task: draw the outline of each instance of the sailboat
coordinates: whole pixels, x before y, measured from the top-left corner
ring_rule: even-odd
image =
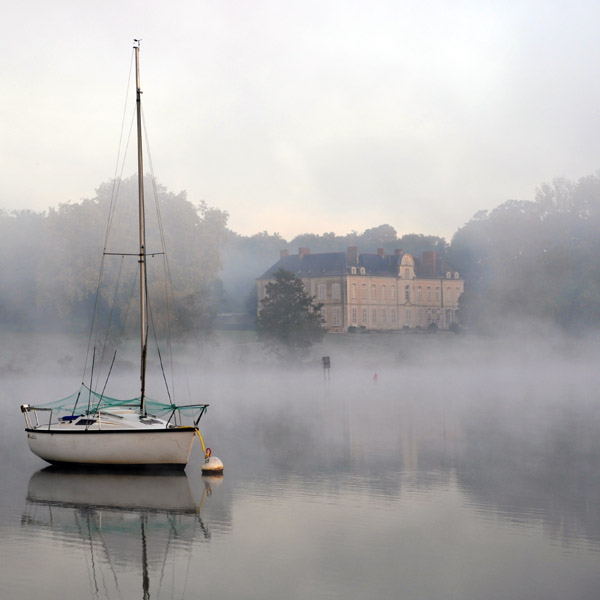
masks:
[[[32,452],[50,464],[138,467],[166,467],[185,468],[189,458],[196,435],[198,435],[205,454],[202,470],[206,472],[222,472],[222,462],[211,454],[210,448],[206,448],[198,429],[199,421],[206,412],[209,404],[179,405],[155,402],[146,397],[146,372],[149,331],[148,312],[147,263],[143,173],[141,94],[139,60],[139,41],[135,40],[137,144],[139,252],[135,255],[139,263],[139,295],[141,348],[140,355],[140,397],[128,400],[117,400],[83,385],[78,393],[61,401],[39,405],[22,404],[21,409],[25,419],[28,445]],[[193,423],[184,425],[184,415],[190,415]]]

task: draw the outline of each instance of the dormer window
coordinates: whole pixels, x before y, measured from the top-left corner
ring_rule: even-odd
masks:
[[[451,272],[447,272],[446,274],[446,278],[449,279],[451,279]]]
[[[459,273],[457,272],[454,273],[454,278],[457,279],[459,279]]]
[[[403,279],[409,280],[415,278],[414,269],[414,261],[411,255],[405,254],[402,258],[399,268],[398,272],[398,276]]]
[[[356,274],[357,270],[356,272],[356,267],[351,267],[351,274]]]
[[[364,273],[366,272],[364,267],[360,267],[360,274],[362,275],[366,274]]]

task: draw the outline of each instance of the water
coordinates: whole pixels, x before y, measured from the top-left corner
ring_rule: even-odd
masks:
[[[223,478],[202,478],[198,446],[184,475],[86,474],[49,469],[27,449],[19,403],[44,396],[51,400],[71,393],[76,378],[52,376],[50,368],[30,378],[13,368],[3,373],[0,485],[0,598],[218,598],[295,599],[318,598],[535,599],[597,599],[600,580],[600,413],[597,393],[600,377],[592,359],[553,360],[455,362],[395,361],[379,364],[377,385],[373,384],[373,366],[346,369],[335,359],[329,384],[317,367],[290,372],[249,366],[193,375],[189,384],[212,404],[202,430],[207,442],[226,465]]]

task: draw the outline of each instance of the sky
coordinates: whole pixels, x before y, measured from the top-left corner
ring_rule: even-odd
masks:
[[[600,52],[600,2],[556,1],[327,0],[294,2],[260,0],[130,1],[23,1],[2,6],[0,46],[0,140],[2,183],[0,209],[44,211],[61,203],[93,198],[98,187],[118,174],[133,175],[135,162],[116,167],[126,97],[133,109],[134,89],[127,93],[134,38],[142,38],[140,55],[144,114],[154,175],[171,192],[187,191],[188,199],[228,211],[230,228],[238,233],[277,232],[289,240],[297,234],[334,232],[340,235],[388,223],[401,235],[415,232],[450,237],[479,210],[492,209],[509,199],[534,200],[537,187],[560,176],[576,180],[600,168]]]

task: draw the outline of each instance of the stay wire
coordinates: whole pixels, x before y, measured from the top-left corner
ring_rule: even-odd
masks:
[[[144,137],[146,141],[146,152],[148,159],[148,165],[150,170],[151,180],[154,196],[155,206],[162,251],[163,249],[163,273],[165,284],[166,329],[167,337],[167,347],[168,347],[173,397],[175,397],[175,388],[174,365],[172,346],[171,315],[174,310],[175,305],[172,279],[168,256],[166,240],[155,175],[153,165],[149,136],[147,130],[144,111],[142,109],[142,122],[144,130]]]
[[[129,69],[128,80],[123,111],[117,156],[115,163],[115,173],[113,180],[107,225],[104,242],[104,249],[100,263],[98,280],[95,297],[91,323],[82,378],[84,380],[87,369],[98,312],[98,305],[105,264],[105,254],[111,229],[115,206],[123,170],[125,157],[126,156],[132,129],[133,119],[130,128],[126,146],[123,155],[123,162],[121,168],[121,175],[117,177],[118,166],[120,160],[123,137],[124,127],[134,62],[134,51],[132,50]],[[96,336],[99,334],[96,329]]]
[[[135,111],[132,111],[132,115],[127,141],[123,155],[120,172],[119,171],[119,162],[121,158],[121,152],[125,127],[125,120],[128,108],[134,61],[135,53],[134,49],[132,49],[124,103],[123,110],[117,155],[116,159],[113,179],[112,184],[111,198],[109,212],[108,226],[106,231],[104,248],[106,249],[108,242],[116,201],[118,194],[124,168],[125,160],[130,141],[133,124]]]
[[[98,398],[98,400],[94,409],[93,413],[99,412],[102,401],[104,397],[105,391],[115,362],[117,351],[115,350],[105,381],[102,391]]]
[[[164,368],[160,346],[158,343],[158,338],[154,321],[153,314],[151,307],[149,302],[149,309],[150,319],[152,326],[153,337],[155,342],[160,365],[167,394],[170,403],[173,404],[169,387]]]
[[[121,262],[119,268],[110,310],[106,327],[104,341],[102,345],[102,351],[100,359],[100,369],[104,363],[104,357],[108,344],[108,340],[110,332],[111,324],[113,320],[113,315],[115,310],[118,293],[119,291],[125,257],[124,254],[121,258]],[[101,373],[99,371],[96,382],[96,386],[98,385],[98,381]],[[119,337],[118,336],[116,345],[118,346]]]
[[[113,358],[104,388],[103,387],[102,395],[103,397],[108,381],[108,377],[110,376],[118,349],[121,344],[126,328],[129,311],[131,307],[137,286],[136,282],[137,278],[134,274],[134,283],[133,283],[124,315],[121,321],[121,326],[117,333],[115,340],[115,350]],[[109,326],[107,329],[104,345],[105,349],[108,345],[108,335]],[[98,386],[100,374],[99,374],[96,380],[95,386]],[[115,301],[113,301],[113,307],[116,303],[116,290],[115,292]],[[139,274],[139,265],[136,271],[136,275]],[[112,309],[111,314],[112,316]]]

